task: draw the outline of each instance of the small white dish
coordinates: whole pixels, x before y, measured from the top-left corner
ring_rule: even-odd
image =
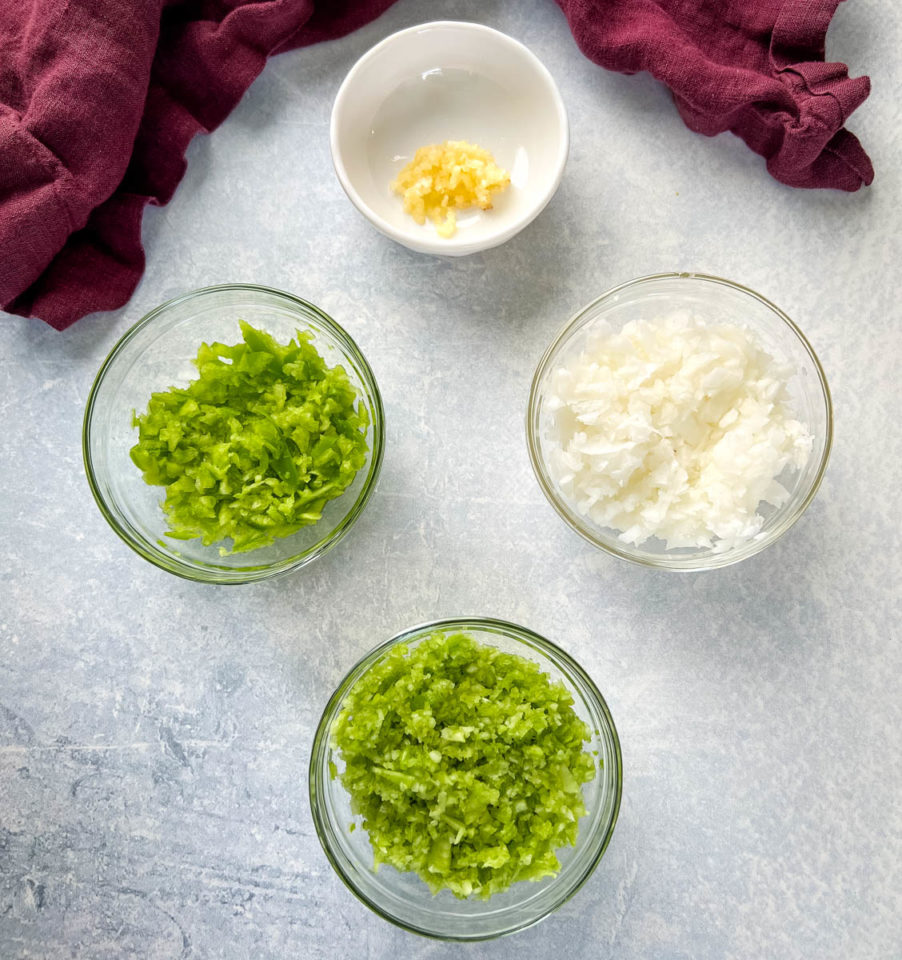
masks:
[[[332,110],[330,136],[333,162],[341,185],[357,209],[383,234],[417,252],[460,257],[504,243],[530,223],[548,203],[560,183],[568,153],[569,135],[565,108],[556,84],[545,66],[521,43],[494,29],[468,22],[438,21],[396,32],[369,50],[353,67],[341,85]],[[403,208],[403,201],[389,186],[419,147],[447,140],[467,140],[491,151],[497,163],[511,174],[511,185],[497,197],[492,210],[458,210],[457,233],[451,238],[440,237],[431,221],[419,226]]]

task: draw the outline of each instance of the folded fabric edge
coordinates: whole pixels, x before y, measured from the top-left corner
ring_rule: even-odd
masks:
[[[870,95],[871,85],[869,76],[849,77],[847,65],[837,62],[825,62],[827,33],[842,0],[785,0],[776,19],[770,45],[770,59],[777,76],[791,74],[811,96],[830,96],[841,116],[836,133],[824,147],[822,151],[850,172],[849,186],[841,188],[854,191],[873,182],[874,170],[871,160],[858,139],[843,127],[851,114]],[[783,182],[788,182],[775,174]]]
[[[829,186],[849,193],[871,184],[874,178],[874,171],[870,159],[856,136],[843,127],[836,132],[809,166],[799,170],[785,170],[781,168],[778,156],[767,160],[768,170],[774,178],[788,186],[805,189],[823,188],[825,179],[833,181]]]
[[[3,307],[9,313],[41,320],[61,332],[87,314],[118,309],[128,302],[143,275],[145,257],[139,234],[147,198],[117,192],[93,211],[85,228],[71,235],[63,252],[53,260],[36,283]],[[84,281],[88,277],[103,276],[103,285]]]
[[[74,228],[70,211],[60,194],[59,180],[71,178],[69,171],[21,122],[21,118],[12,111],[4,111],[0,106],[0,150],[10,163],[9,171],[15,170],[15,180],[11,183],[4,175],[0,189],[0,247],[4,252],[0,262],[0,306],[13,299],[24,284],[29,285],[37,280],[45,266],[62,248]],[[31,228],[25,233],[26,224]]]
[[[272,51],[272,55],[280,54],[297,48],[310,46],[323,42],[339,39],[378,19],[397,0],[378,0],[377,4],[350,3],[350,9],[336,21],[329,21],[327,25],[322,25],[316,8],[310,20],[292,34]]]
[[[127,303],[143,275],[145,257],[141,236],[142,215],[148,202],[160,205],[167,203],[185,174],[185,153],[195,135],[214,129],[230,114],[266,64],[266,52],[255,49],[243,64],[242,74],[219,118],[208,124],[193,114],[188,104],[179,104],[154,69],[151,73],[145,103],[155,97],[158,102],[170,100],[158,122],[144,114],[132,143],[149,146],[149,166],[137,161],[135,153],[115,191],[89,213],[85,227],[66,236],[65,241],[32,283],[1,305],[9,313],[38,319],[61,331],[87,314],[117,309]],[[260,12],[237,6],[225,16],[216,29],[234,29],[233,42],[246,43],[242,21],[249,15],[258,16]],[[153,162],[160,144],[165,144],[169,162],[164,165]],[[272,52],[283,38],[274,36],[267,45]]]
[[[847,65],[840,63],[825,63],[821,61],[809,62],[787,65],[777,73],[782,78],[791,78],[791,84],[812,98],[829,98],[835,107],[839,117],[837,126],[842,128],[850,115],[868,98],[871,88],[869,76],[849,77]]]
[[[785,0],[775,20],[770,46],[770,57],[773,67],[777,71],[790,64],[811,61],[821,61],[825,60],[826,36],[836,11],[843,0]]]
[[[837,189],[847,192],[854,192],[873,181],[874,171],[870,159],[857,138],[846,129],[827,125],[815,116],[806,118],[807,127],[786,113],[769,110],[765,105],[752,103],[733,115],[728,131],[741,139],[752,152],[764,158],[767,171],[777,181],[791,187],[807,189]],[[727,131],[696,126],[692,107],[674,94],[674,101],[681,118],[692,131],[712,138]]]
[[[185,107],[185,111],[197,125],[193,130],[184,116],[174,143],[171,130],[166,132],[169,137],[168,147],[181,161],[172,164],[170,182],[142,191],[122,194],[122,186],[135,189],[133,166],[129,166],[117,191],[92,213],[84,230],[71,235],[61,250],[32,285],[2,307],[10,313],[40,319],[57,330],[65,329],[89,313],[119,309],[128,302],[143,274],[145,258],[141,237],[141,224],[147,203],[163,205],[168,202],[184,175],[184,157],[192,138],[200,132],[210,132],[229,115],[264,67],[267,56],[346,35],[385,12],[395,0],[380,0],[374,12],[354,3],[336,23],[320,24],[315,7],[312,17],[296,26],[287,37],[275,39],[265,49],[255,48],[263,57],[252,75],[243,79],[240,92],[218,121],[208,128]],[[126,236],[113,237],[108,234],[120,226],[111,222],[110,211],[121,208],[119,198],[124,198],[131,211],[124,224]],[[101,267],[107,283],[103,289],[85,281],[87,263]],[[237,7],[223,19],[220,28],[231,17],[242,20],[245,8]],[[57,287],[64,278],[67,286],[62,292]],[[142,137],[143,122],[135,140]]]

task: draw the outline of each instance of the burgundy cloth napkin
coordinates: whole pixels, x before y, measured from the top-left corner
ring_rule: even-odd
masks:
[[[168,203],[185,170],[185,149],[196,132],[213,130],[227,117],[271,54],[343,35],[382,13],[394,0],[0,0],[0,304],[6,311],[40,318],[60,330],[87,313],[117,308],[127,301],[144,271],[141,220],[146,203]],[[868,95],[868,78],[849,79],[843,64],[824,64],[824,34],[840,0],[558,0],[584,53],[602,66],[624,72],[649,71],[673,90],[679,111],[690,128],[709,135],[730,129],[766,158],[771,174],[788,185],[854,190],[873,179],[871,164],[856,138],[842,128],[847,116]]]
[[[767,169],[779,181],[795,187],[829,187],[853,192],[874,179],[871,163],[856,137],[843,128],[846,119],[870,93],[869,77],[849,78],[845,64],[824,62],[826,30],[841,0],[556,0],[569,20],[577,44],[587,57],[606,68],[626,73],[647,71],[671,88],[680,116],[692,130],[711,136],[729,130],[741,137],[751,149],[767,158]]]

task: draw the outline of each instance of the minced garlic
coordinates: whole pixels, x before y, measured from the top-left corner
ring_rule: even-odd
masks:
[[[392,190],[404,198],[404,209],[419,224],[424,224],[427,217],[435,224],[437,233],[446,238],[453,236],[457,229],[455,210],[476,206],[484,210],[492,208],[492,194],[502,192],[510,183],[510,175],[498,166],[490,152],[466,141],[446,141],[442,144],[430,145],[418,149],[412,161],[405,166],[391,185]]]

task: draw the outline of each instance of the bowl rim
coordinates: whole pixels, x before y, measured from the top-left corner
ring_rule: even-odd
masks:
[[[130,548],[158,568],[190,581],[228,586],[261,581],[292,572],[311,562],[333,547],[347,534],[371,498],[382,467],[385,443],[384,406],[376,378],[366,358],[349,333],[319,307],[287,291],[255,283],[223,283],[196,289],[170,299],[156,306],[125,331],[110,350],[94,378],[86,403],[82,423],[82,456],[86,477],[94,500],[110,527]],[[367,401],[372,422],[371,459],[363,485],[353,506],[328,535],[301,553],[274,564],[249,565],[237,569],[231,575],[225,568],[205,570],[188,565],[154,547],[138,531],[124,525],[109,507],[101,490],[91,453],[92,423],[94,408],[106,376],[124,350],[140,332],[173,307],[191,300],[227,291],[241,291],[251,294],[261,293],[278,298],[312,315],[358,364],[371,397]]]
[[[330,119],[329,139],[333,167],[344,192],[355,207],[369,222],[387,237],[416,252],[444,256],[462,256],[487,250],[506,242],[532,222],[548,204],[559,187],[569,154],[569,123],[565,105],[555,80],[545,65],[526,45],[507,34],[486,25],[469,21],[437,20],[422,23],[394,32],[371,47],[353,65],[343,80],[334,99]],[[553,173],[544,189],[535,191],[532,202],[518,218],[476,241],[449,247],[443,238],[426,233],[419,237],[397,228],[370,207],[353,184],[345,166],[338,133],[340,116],[357,76],[368,63],[383,53],[385,49],[402,37],[427,30],[443,29],[468,30],[489,35],[520,53],[541,78],[551,96],[557,121],[558,147]]]
[[[714,275],[690,271],[651,274],[632,279],[610,288],[573,314],[563,325],[545,350],[532,378],[526,410],[526,430],[528,451],[532,470],[546,498],[557,513],[572,530],[594,546],[616,557],[641,566],[679,572],[702,572],[726,567],[755,555],[781,538],[792,528],[813,500],[822,482],[832,449],[834,420],[832,398],[823,367],[808,339],[796,323],[773,302],[745,285]],[[752,298],[768,308],[794,335],[813,363],[821,389],[826,423],[823,452],[808,490],[772,535],[761,539],[748,541],[738,549],[710,555],[703,559],[660,556],[654,559],[637,555],[626,545],[619,546],[594,535],[589,528],[575,520],[550,481],[541,455],[536,419],[541,392],[540,388],[553,359],[569,338],[579,330],[586,315],[604,302],[627,289],[656,283],[665,280],[693,280],[727,287]]]
[[[404,930],[432,939],[448,942],[473,942],[499,939],[537,924],[570,900],[584,885],[596,869],[608,847],[619,817],[623,785],[623,767],[621,746],[618,732],[606,700],[586,670],[564,649],[527,627],[498,618],[474,616],[453,616],[425,622],[403,630],[366,652],[345,674],[329,698],[318,722],[311,748],[308,772],[308,790],[311,814],[319,842],[334,871],[354,896],[379,916]],[[356,886],[352,878],[347,875],[330,843],[331,830],[320,795],[324,779],[328,776],[325,766],[332,723],[348,691],[389,649],[401,643],[412,642],[441,629],[477,630],[488,628],[522,644],[537,649],[565,674],[569,682],[590,699],[605,723],[614,761],[614,794],[609,821],[599,836],[598,846],[575,883],[565,895],[555,900],[540,913],[499,931],[473,935],[440,933],[397,918]]]

